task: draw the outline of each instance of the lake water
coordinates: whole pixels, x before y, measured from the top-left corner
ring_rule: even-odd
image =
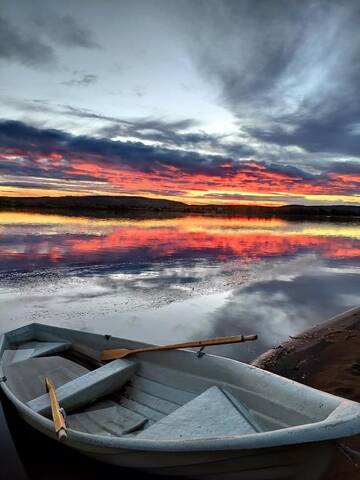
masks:
[[[120,336],[157,343],[173,342],[213,336],[256,333],[260,336],[258,342],[208,349],[216,353],[247,361],[292,335],[348,308],[359,305],[360,279],[360,223],[292,222],[276,219],[188,217],[172,219],[149,219],[145,220],[105,219],[7,212],[0,213],[0,332],[34,321]],[[51,478],[97,479],[107,475],[130,476],[131,472],[113,469],[80,456],[63,446],[51,442],[22,423],[7,404],[7,417],[19,457],[8,453],[1,465],[5,470],[4,478],[11,478],[25,466],[24,478],[39,480]],[[10,443],[0,421],[0,446],[3,452]],[[151,480],[149,476],[141,475],[142,480]]]
[[[360,280],[360,223],[290,222],[278,219],[218,218],[193,216],[168,219],[105,219],[24,213],[0,212],[0,287],[1,331],[34,321],[120,336],[156,343],[172,342],[213,336],[257,333],[260,340],[244,345],[214,347],[211,351],[247,361],[292,335],[346,309],[359,304]]]

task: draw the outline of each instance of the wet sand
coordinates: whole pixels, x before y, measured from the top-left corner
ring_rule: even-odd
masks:
[[[318,389],[355,401],[360,402],[360,306],[335,317],[294,337],[260,356],[254,361],[253,365]],[[360,478],[360,471],[343,455],[338,453],[323,480],[355,480]],[[360,434],[341,442],[360,452]]]

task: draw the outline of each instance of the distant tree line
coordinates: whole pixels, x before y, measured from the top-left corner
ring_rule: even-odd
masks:
[[[155,199],[137,196],[67,196],[63,197],[0,197],[0,210],[53,211],[72,214],[86,214],[94,212],[105,215],[110,214],[122,215],[137,212],[144,214],[151,213],[181,214],[226,215],[254,217],[279,217],[283,218],[320,217],[360,217],[360,206],[335,205],[325,206],[290,205],[275,207],[244,205],[188,205],[181,202],[162,199]]]

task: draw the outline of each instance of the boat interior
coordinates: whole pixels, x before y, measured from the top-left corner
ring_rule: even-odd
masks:
[[[227,436],[235,436],[265,432],[318,421],[325,419],[338,405],[336,397],[324,400],[315,396],[300,401],[295,391],[289,391],[280,385],[274,394],[268,376],[257,375],[256,369],[237,362],[222,361],[210,354],[199,358],[196,352],[174,351],[140,354],[107,362],[99,362],[99,354],[105,347],[114,348],[121,346],[136,348],[144,344],[94,334],[33,324],[5,335],[0,346],[0,362],[6,386],[18,399],[40,415],[51,418],[50,400],[45,385],[45,377],[49,377],[55,386],[60,405],[65,410],[67,428],[93,435],[178,440]]]

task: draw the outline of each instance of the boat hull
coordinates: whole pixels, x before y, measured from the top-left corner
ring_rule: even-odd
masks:
[[[224,450],[183,452],[165,451],[147,451],[127,449],[117,449],[90,445],[72,438],[70,434],[65,444],[80,453],[101,462],[126,468],[133,468],[153,475],[181,477],[194,479],[241,480],[279,480],[283,479],[294,480],[317,480],[321,478],[329,466],[336,447],[335,441],[328,441],[262,449],[235,450],[225,451]],[[35,422],[32,416],[28,416],[25,412],[17,410],[21,417],[32,427],[38,431],[56,440],[54,433]]]
[[[335,450],[337,440],[360,433],[360,405],[311,388],[234,360],[208,355],[200,357],[194,352],[177,350],[133,357],[139,368],[128,390],[122,393],[118,405],[143,413],[150,425],[134,435],[110,434],[107,429],[95,434],[84,429],[69,427],[66,445],[85,455],[109,464],[135,469],[167,477],[176,476],[201,479],[256,480],[302,479],[313,480],[320,479],[328,467]],[[140,348],[147,345],[119,338],[36,324],[33,324],[0,336],[0,360],[5,358],[5,371],[0,361],[0,387],[25,421],[36,430],[56,440],[53,421],[30,406],[40,393],[25,400],[11,378],[11,370],[6,378],[6,363],[9,359],[9,353],[20,356],[15,358],[20,364],[31,351],[29,347],[18,352],[13,346],[34,340],[47,343],[46,348],[60,348],[68,341],[79,354],[85,348],[90,352],[99,352],[108,348]],[[215,390],[230,393],[233,405],[238,405],[237,413],[250,412],[250,423],[262,422],[256,432],[247,431],[234,434],[232,424],[228,425],[231,411],[226,403],[220,415],[209,406],[223,405],[212,396],[204,403],[199,400]],[[182,435],[185,422],[192,428],[191,435]],[[93,406],[100,392],[93,388],[95,398],[85,398]],[[71,409],[64,406],[68,413],[68,421],[71,426]],[[187,412],[192,408],[192,416],[184,416],[185,407]],[[204,420],[204,412],[213,416]],[[219,434],[219,425],[227,428]],[[41,362],[48,368],[49,360]],[[42,385],[39,399],[44,395]],[[160,427],[167,423],[167,431]],[[88,374],[81,374],[80,378],[85,378]],[[65,385],[71,385],[71,378]]]

